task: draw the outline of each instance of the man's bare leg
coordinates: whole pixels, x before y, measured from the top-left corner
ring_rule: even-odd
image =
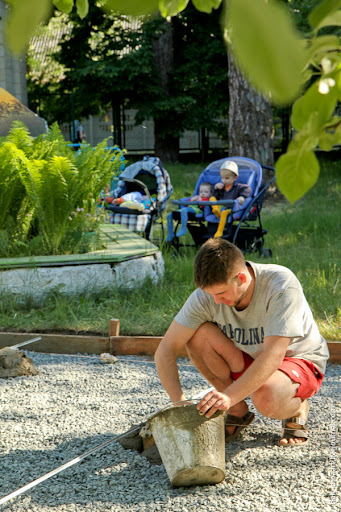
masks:
[[[244,361],[242,353],[222,331],[219,327],[212,323],[208,322],[201,325],[187,344],[187,350],[190,358],[198,370],[218,391],[222,392],[233,382],[231,378],[231,372],[241,372],[244,368]],[[242,418],[248,411],[248,406],[244,400],[229,408],[229,413]],[[236,427],[226,427],[228,433],[232,434]]]
[[[208,322],[201,325],[187,344],[187,350],[192,361],[198,370],[218,391],[222,392],[233,382],[231,378],[231,371],[237,373],[244,370],[244,361],[242,353],[224,333],[213,323]],[[307,418],[309,409],[308,402],[295,396],[299,384],[291,380],[284,372],[277,370],[258,390],[250,396],[256,408],[262,415],[276,419],[285,419],[293,417]],[[248,406],[244,400],[229,409],[229,413],[242,418],[248,411]],[[298,444],[304,442],[304,439],[292,438],[287,441],[286,439],[281,440],[281,444]],[[229,434],[234,433],[235,427],[226,427]],[[297,428],[297,425],[288,423],[288,427]]]
[[[295,396],[297,390],[300,385],[293,381],[283,372],[278,369],[266,382],[266,383],[255,392],[250,397],[257,410],[263,415],[268,417],[282,420],[293,417],[298,417],[305,420],[307,418],[309,410],[309,405],[307,401]],[[289,440],[283,439],[279,443],[284,445],[288,444],[299,444],[306,441],[305,439],[292,437]],[[288,427],[295,429],[300,428],[294,423],[288,423]]]

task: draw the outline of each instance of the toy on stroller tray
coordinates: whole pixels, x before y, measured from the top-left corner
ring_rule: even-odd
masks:
[[[102,198],[105,209],[110,212],[110,223],[115,224],[120,224],[133,231],[141,233],[149,240],[151,239],[153,226],[159,219],[163,238],[164,236],[162,220],[162,213],[164,210],[167,202],[173,191],[168,172],[163,167],[159,158],[146,156],[141,160],[127,167],[119,176],[117,186],[112,192],[109,197]]]
[[[260,214],[265,193],[270,184],[274,181],[275,177],[271,178],[267,183],[262,182],[263,174],[262,169],[268,169],[274,171],[272,167],[261,165],[254,160],[243,157],[232,157],[218,160],[211,163],[201,174],[197,182],[193,197],[172,201],[180,208],[168,214],[168,233],[167,241],[172,243],[176,249],[193,244],[186,244],[182,242],[180,237],[186,232],[186,224],[196,247],[200,246],[208,239],[214,237],[221,237],[228,240],[238,246],[243,252],[248,253],[256,250],[265,256],[271,255],[271,249],[263,249],[264,235],[268,232],[263,229]],[[202,199],[202,187],[210,189],[211,197]],[[201,213],[192,208],[201,208]]]

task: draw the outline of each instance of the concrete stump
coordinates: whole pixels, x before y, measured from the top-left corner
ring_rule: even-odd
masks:
[[[32,359],[26,356],[23,352],[19,350],[14,350],[7,347],[0,350],[0,378],[9,378],[21,376],[36,375],[38,374],[34,367]]]

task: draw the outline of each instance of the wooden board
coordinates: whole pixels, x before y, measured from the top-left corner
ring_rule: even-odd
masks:
[[[2,332],[0,335],[0,348],[2,348],[17,344],[34,338],[39,336],[43,339],[22,348],[25,350],[47,353],[68,354],[86,353],[91,354],[99,354],[107,352],[108,354],[110,346],[109,338],[92,336],[68,335],[25,333],[18,333]]]
[[[115,336],[110,338],[110,353],[116,355],[154,355],[157,348],[163,337],[152,337],[138,336],[134,337],[124,336]],[[185,348],[179,353],[179,357],[188,357],[187,351]]]
[[[26,346],[25,345],[24,350],[49,353],[70,354],[84,353],[93,354],[110,353],[114,355],[153,355],[162,339],[162,337],[144,336],[113,336],[107,337],[75,335],[27,333],[20,333],[0,332],[0,348],[2,348],[20,343],[36,337],[41,336],[42,340]],[[329,363],[341,363],[341,342],[337,341],[329,341],[328,346],[330,353]],[[116,319],[112,319],[112,331],[119,330],[119,321]],[[185,348],[179,353],[179,357],[189,357]]]
[[[328,348],[330,353],[330,357],[328,361],[328,362],[333,363],[341,363],[341,342],[337,341],[329,341],[328,344]]]

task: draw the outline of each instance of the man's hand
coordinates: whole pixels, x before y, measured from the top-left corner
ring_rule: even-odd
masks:
[[[231,407],[231,401],[229,397],[223,393],[214,390],[205,395],[205,397],[197,404],[197,409],[202,416],[204,413],[206,418],[210,418],[217,410],[221,410],[226,411]]]

